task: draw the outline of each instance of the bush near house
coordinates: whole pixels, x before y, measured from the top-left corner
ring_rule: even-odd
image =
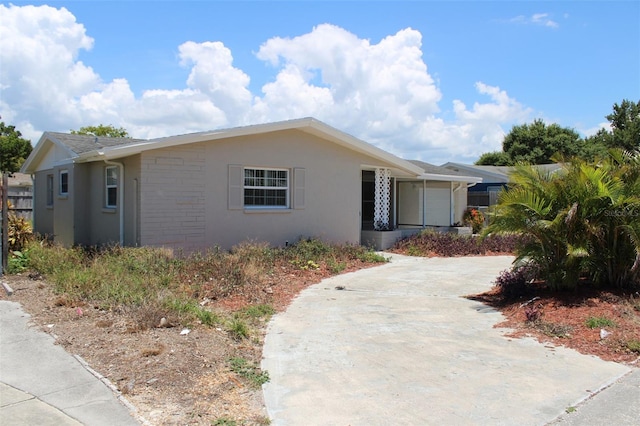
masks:
[[[607,157],[591,162],[575,158],[565,162],[562,171],[551,174],[527,165],[519,165],[511,175],[511,182],[506,190],[501,193],[489,225],[483,232],[485,238],[501,235],[518,235],[527,237],[526,243],[516,249],[517,263],[531,263],[538,272],[537,279],[543,280],[549,288],[554,290],[573,289],[580,285],[621,288],[637,288],[640,284],[640,154],[611,150]]]
[[[517,235],[496,235],[489,238],[481,239],[473,236],[465,235],[459,235],[451,233],[441,233],[427,230],[399,241],[390,251],[396,252],[413,256],[439,256],[443,257],[466,256],[497,254],[513,254],[518,246],[523,244],[524,238]]]
[[[473,208],[469,208],[464,212],[463,217],[463,223],[467,226],[471,227],[474,234],[478,234],[482,229],[484,227],[485,219],[484,215],[477,209]]]

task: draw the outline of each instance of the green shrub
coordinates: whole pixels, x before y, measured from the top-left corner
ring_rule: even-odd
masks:
[[[485,218],[483,214],[478,210],[474,208],[469,208],[464,212],[462,220],[464,224],[471,227],[474,234],[476,234],[480,232],[484,226]]]
[[[23,251],[17,251],[17,250],[10,252],[9,258],[7,264],[8,274],[14,274],[22,272],[28,269],[29,262],[28,249],[25,248]]]

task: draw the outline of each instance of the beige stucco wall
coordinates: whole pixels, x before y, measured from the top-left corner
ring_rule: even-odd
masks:
[[[90,245],[116,244],[120,242],[120,208],[105,208],[105,167],[111,164],[100,161],[96,162],[58,166],[53,169],[35,173],[34,227],[36,232],[53,236],[56,242],[69,246],[77,244]],[[133,246],[138,244],[139,240],[137,233],[139,232],[136,209],[138,200],[136,189],[140,168],[140,156],[136,155],[119,161],[124,165],[124,190],[125,198],[124,229],[125,245]],[[69,174],[68,196],[59,196],[59,172],[65,168]],[[46,178],[51,173],[54,177],[54,207],[46,206],[47,187]]]
[[[217,246],[227,249],[240,242],[247,240],[265,241],[275,245],[284,245],[286,241],[293,243],[300,237],[318,237],[328,241],[358,243],[360,238],[361,172],[363,165],[384,166],[381,162],[297,130],[287,131],[208,142],[145,152],[141,155],[140,186],[140,218],[141,244],[180,247],[188,251]],[[293,168],[305,168],[305,209],[269,210],[265,211],[245,209],[233,210],[228,208],[228,165],[289,169],[291,179]]]
[[[87,230],[83,243],[92,245],[115,244],[120,242],[120,200],[118,196],[118,206],[114,208],[106,208],[106,202],[105,171],[106,167],[122,164],[124,168],[124,245],[131,246],[137,245],[137,221],[135,215],[137,203],[136,186],[139,178],[140,156],[136,155],[125,159],[115,160],[109,163],[102,161],[94,162],[87,165],[89,169],[86,181],[89,185],[84,193],[89,195],[85,203],[88,207],[85,219]],[[122,185],[117,189],[122,190]]]
[[[71,246],[75,244],[74,233],[74,220],[75,216],[74,203],[74,166],[72,164],[64,166],[54,167],[53,171],[54,175],[54,205],[53,212],[54,234],[55,241],[67,246]],[[65,197],[59,194],[59,185],[60,171],[64,169],[68,171],[68,193]]]
[[[34,176],[34,189],[33,212],[33,221],[34,231],[44,236],[44,235],[53,236],[54,224],[53,208],[46,205],[47,201],[47,175],[54,174],[53,169],[36,172]]]

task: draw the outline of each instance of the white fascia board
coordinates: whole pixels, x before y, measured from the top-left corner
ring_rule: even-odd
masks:
[[[427,173],[419,176],[419,179],[423,180],[442,181],[459,182],[476,183],[480,183],[484,180],[480,177],[464,176],[449,175],[435,174],[431,174]]]
[[[98,159],[115,159],[138,154],[147,150],[158,149],[193,143],[197,143],[241,136],[245,136],[303,127],[310,119],[299,119],[274,123],[259,124],[233,128],[202,132],[183,135],[171,136],[158,138],[125,145],[110,147],[90,152],[85,153],[78,158],[79,161],[94,161]]]
[[[383,161],[407,173],[418,176],[425,172],[421,168],[388,152],[334,128],[318,120],[309,117],[272,123],[252,125],[220,130],[159,138],[132,144],[106,148],[86,153],[78,157],[77,161],[81,162],[120,158],[141,153],[146,150],[157,149],[194,143],[244,136],[255,135],[285,130],[301,130],[329,140],[340,145]]]
[[[447,163],[456,168],[465,169],[462,171],[468,173],[484,175],[488,178],[496,181],[497,182],[508,182],[508,177],[502,173],[491,171],[485,169],[479,168],[473,166],[460,163]]]
[[[58,139],[52,136],[49,132],[45,132],[40,138],[32,151],[23,164],[20,170],[22,173],[31,174],[35,173],[37,170],[33,168],[35,162],[39,161],[46,153],[42,151],[46,148],[47,144],[46,142],[48,141],[67,152],[69,156],[65,161],[60,161],[57,163],[64,164],[71,163],[77,155],[68,148],[65,144],[61,143]]]

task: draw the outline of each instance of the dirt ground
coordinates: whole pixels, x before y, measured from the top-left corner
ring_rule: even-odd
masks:
[[[205,425],[217,424],[260,425],[269,424],[260,389],[232,371],[229,362],[231,357],[242,357],[259,365],[266,322],[257,325],[249,338],[238,341],[221,328],[192,324],[187,334],[183,326],[169,324],[161,327],[161,318],[156,319],[158,326],[141,330],[128,310],[104,310],[90,303],[74,304],[52,293],[50,286],[41,278],[22,274],[4,277],[15,292],[11,297],[1,292],[0,299],[18,301],[31,316],[33,323],[56,338],[56,342],[71,353],[80,355],[94,369],[109,379],[136,409],[139,417],[144,423],[154,425]],[[495,326],[513,328],[512,336],[531,335],[546,343],[567,346],[585,354],[592,354],[607,360],[639,366],[639,353],[629,349],[629,342],[640,341],[640,294],[616,294],[609,292],[596,292],[555,295],[540,293],[537,299],[503,303],[494,290],[470,297],[488,304],[503,312],[507,320]],[[268,294],[269,303],[282,312],[300,291],[330,275],[326,267],[322,264],[319,270],[298,270],[283,266],[268,287],[261,290]],[[212,311],[234,312],[247,304],[251,294],[215,301],[204,301]],[[589,318],[609,319],[612,325],[589,328],[586,324]],[[354,262],[344,272],[372,266]],[[536,321],[528,321],[527,313],[536,317]]]
[[[140,329],[140,313],[127,310],[106,310],[90,303],[75,303],[53,293],[45,278],[24,273],[2,277],[15,292],[9,297],[1,290],[0,299],[19,302],[32,317],[32,323],[55,337],[56,343],[62,346],[70,353],[79,355],[95,370],[110,380],[136,409],[138,417],[145,425],[206,425],[217,424],[264,425],[269,423],[260,388],[232,371],[229,360],[235,357],[243,358],[259,366],[262,354],[262,346],[267,323],[263,321],[253,325],[250,337],[238,340],[221,327],[210,327],[199,324],[189,325],[187,334],[184,326],[176,324],[161,326],[162,318],[152,320],[158,326]],[[249,300],[259,299],[267,302],[278,311],[283,311],[301,290],[331,275],[326,265],[320,264],[319,270],[301,270],[283,263],[265,288],[253,290],[262,292],[258,297],[249,293],[215,301],[203,300],[201,304],[220,314],[235,312],[249,304]],[[347,272],[371,266],[357,261],[352,261],[343,272]]]

